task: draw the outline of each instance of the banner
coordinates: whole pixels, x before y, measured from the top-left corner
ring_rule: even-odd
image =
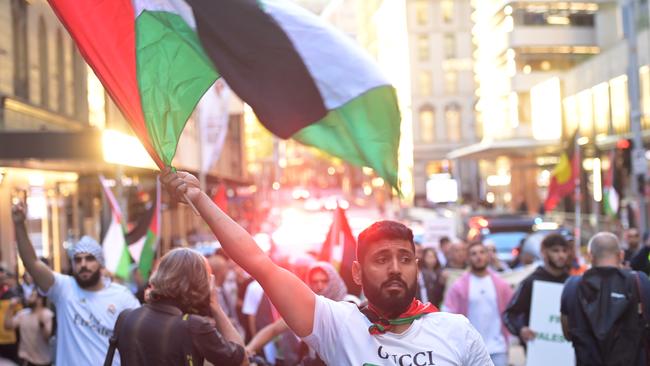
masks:
[[[536,338],[528,342],[527,361],[526,366],[545,366],[549,365],[558,366],[575,366],[575,354],[571,343],[563,337],[560,316],[560,300],[563,288],[563,284],[541,281],[534,281],[533,284],[530,319],[529,327],[536,333]]]
[[[219,78],[210,88],[201,99],[197,108],[197,119],[201,144],[201,172],[208,172],[213,164],[219,157],[224,143],[227,132],[229,119],[229,106],[231,91],[225,82]]]

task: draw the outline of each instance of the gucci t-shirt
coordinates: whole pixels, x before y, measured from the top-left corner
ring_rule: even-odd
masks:
[[[390,332],[380,335],[370,335],[367,328],[372,324],[358,309],[354,304],[343,302],[336,302],[321,296],[316,296],[316,301],[313,332],[303,340],[316,351],[324,362],[329,365],[378,366],[432,366],[473,366],[494,365],[479,334],[464,316],[455,314],[440,312],[427,314],[414,321],[406,331],[400,334]]]

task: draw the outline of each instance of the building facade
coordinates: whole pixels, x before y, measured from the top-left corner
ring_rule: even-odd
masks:
[[[551,78],[560,76],[572,68],[599,53],[601,39],[608,32],[599,30],[610,27],[606,18],[600,17],[601,1],[572,2],[476,0],[472,2],[474,24],[472,35],[475,46],[474,62],[477,84],[476,94],[478,99],[475,109],[481,143],[452,151],[448,156],[453,159],[478,161],[481,179],[480,188],[482,199],[497,207],[537,213],[544,198],[550,170],[556,162],[557,152],[561,149],[562,119],[560,108],[549,109],[544,104],[555,105],[561,98],[560,82]],[[538,84],[553,79],[544,85]]]
[[[442,175],[448,174],[458,181],[459,196],[468,200],[476,199],[478,192],[476,163],[472,161],[452,161],[447,158],[449,151],[477,142],[474,113],[475,95],[475,87],[472,56],[473,50],[471,30],[472,26],[470,0],[408,0],[407,5],[407,17],[410,59],[414,158],[414,167],[413,172],[416,202],[422,204],[426,202],[428,181],[432,190],[440,189],[435,185]]]

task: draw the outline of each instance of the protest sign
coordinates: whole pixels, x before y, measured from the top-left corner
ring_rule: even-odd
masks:
[[[560,317],[560,300],[563,288],[562,284],[554,283],[543,281],[534,281],[533,286],[529,327],[536,333],[536,338],[528,343],[527,361],[526,366],[545,366],[549,365],[558,366],[575,366],[575,357],[574,350],[571,343],[564,338],[562,331]]]

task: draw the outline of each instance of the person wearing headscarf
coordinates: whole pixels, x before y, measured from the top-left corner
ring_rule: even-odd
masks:
[[[319,261],[310,265],[306,273],[305,278],[308,285],[316,295],[319,295],[335,301],[341,301],[349,298],[345,283],[334,267],[328,262]],[[278,320],[259,331],[247,345],[246,348],[247,353],[251,355],[256,353],[266,344],[282,333],[288,331],[289,327],[283,319]],[[302,365],[319,365],[319,361],[313,352],[305,352],[300,361]]]

